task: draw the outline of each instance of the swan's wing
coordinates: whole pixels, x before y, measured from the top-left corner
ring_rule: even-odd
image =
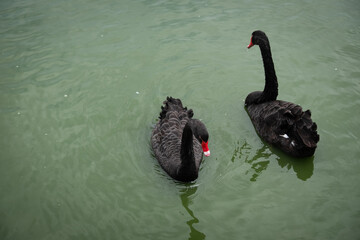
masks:
[[[182,133],[185,125],[189,120],[187,111],[185,110],[179,111],[181,112],[168,110],[165,115],[163,119],[158,122],[153,130],[151,139],[151,143],[154,154],[157,159],[164,170],[170,175],[174,175],[181,163],[180,154]]]
[[[277,100],[275,101],[267,102],[265,103],[252,105],[248,107],[248,112],[258,133],[265,141],[282,147],[280,148],[288,148],[287,152],[298,151],[290,149],[300,149],[305,147],[310,148],[316,148],[317,143],[319,140],[319,136],[316,131],[317,127],[311,118],[311,114],[309,110],[304,112],[298,104]]]
[[[181,136],[182,130],[180,121],[177,121],[166,119],[167,120],[157,123],[153,131],[151,140],[152,146],[155,156],[159,161],[162,166],[168,165],[168,161],[175,165],[180,164],[180,154]]]

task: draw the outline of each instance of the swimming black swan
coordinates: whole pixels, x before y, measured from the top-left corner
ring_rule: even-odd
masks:
[[[302,108],[296,104],[279,100],[276,100],[278,93],[278,84],[273,62],[271,52],[269,41],[265,33],[261,31],[253,31],[248,49],[255,45],[259,45],[261,52],[265,73],[265,86],[263,91],[258,91],[250,93],[245,100],[245,106],[256,130],[260,136],[267,142],[275,146],[292,156],[297,157],[309,157],[313,155],[317,146],[319,139],[316,123],[312,121],[310,110],[303,112]]]
[[[154,154],[163,169],[173,178],[179,181],[188,182],[195,180],[198,176],[199,168],[204,152],[205,156],[210,156],[210,152],[208,146],[209,135],[205,126],[201,121],[193,118],[193,110],[191,109],[184,108],[180,99],[176,99],[171,97],[167,97],[166,101],[163,102],[164,106],[161,107],[162,110],[159,117],[160,121],[156,124],[151,137],[151,143]]]

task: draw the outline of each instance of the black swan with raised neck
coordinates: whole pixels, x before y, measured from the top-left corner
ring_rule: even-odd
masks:
[[[319,138],[317,131],[317,127],[316,123],[312,121],[310,110],[303,111],[302,107],[293,103],[280,100],[276,100],[278,93],[278,84],[271,52],[270,43],[265,33],[261,31],[253,31],[248,49],[257,44],[260,48],[265,72],[265,86],[263,91],[256,91],[249,94],[245,101],[245,106],[252,122],[257,132],[263,140],[280,149],[284,152],[295,157],[309,157],[313,155],[316,149]]]
[[[193,110],[183,107],[181,100],[170,97],[169,97],[163,102],[164,106],[161,107],[162,111],[160,112],[159,121],[155,126],[152,132],[151,141],[151,145],[155,156],[161,166],[169,176],[179,181],[186,182],[190,182],[197,179],[200,165],[204,154],[206,156],[210,156],[208,145],[209,134],[204,124],[199,119],[193,119]]]

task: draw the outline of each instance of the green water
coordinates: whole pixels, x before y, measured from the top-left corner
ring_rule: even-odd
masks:
[[[1,0],[0,6],[0,239],[243,239],[360,239],[360,152],[359,148],[360,84],[360,4],[357,0],[277,1],[138,1],[122,0],[90,1]],[[295,102],[312,111],[313,120],[317,122],[320,141],[314,157],[302,160],[293,159],[270,147],[258,137],[243,106],[243,101],[249,92],[262,89],[265,83],[259,47],[246,50],[253,30],[265,30],[270,40],[279,83],[279,99]],[[166,95],[181,98],[184,104],[194,110],[195,117],[203,120],[210,133],[209,145],[212,155],[203,162],[198,179],[192,184],[177,183],[166,175],[152,156],[149,143],[151,131]]]

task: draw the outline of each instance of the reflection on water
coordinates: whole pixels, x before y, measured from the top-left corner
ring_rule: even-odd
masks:
[[[243,157],[245,158],[245,162],[251,165],[251,169],[255,171],[252,175],[250,179],[250,181],[256,181],[257,177],[266,169],[270,161],[269,160],[265,160],[263,159],[268,159],[272,154],[268,152],[266,152],[267,148],[265,145],[260,149],[257,150],[254,156],[251,156],[252,148],[245,140],[245,142],[241,147],[240,145],[235,148],[231,161],[234,162],[235,158],[238,157],[241,159]],[[245,174],[248,174],[253,171],[248,170]]]
[[[289,170],[292,168],[296,174],[298,178],[304,181],[305,181],[310,178],[313,174],[314,170],[314,156],[307,158],[294,158],[287,155],[281,151],[279,149],[270,147],[271,152],[275,154],[276,155],[276,159],[278,163],[281,168],[286,168]]]
[[[195,223],[199,223],[199,221],[195,216],[193,212],[188,206],[192,204],[191,197],[197,190],[197,186],[188,186],[185,188],[180,190],[181,193],[180,196],[182,203],[182,204],[191,217],[191,219],[185,223],[190,227],[190,235],[189,240],[196,240],[205,239],[205,234],[204,234],[193,227],[194,222]]]
[[[281,168],[293,169],[299,179],[305,181],[310,178],[313,174],[314,168],[314,162],[313,164],[314,157],[298,159],[297,158],[293,158],[280,151],[280,150],[269,146],[265,143],[261,148],[256,150],[255,155],[251,155],[253,151],[253,147],[246,142],[242,146],[238,145],[235,149],[231,161],[234,162],[236,158],[242,159],[243,158],[246,163],[250,164],[253,171],[248,170],[245,174],[253,173],[249,181],[256,181],[258,177],[263,171],[267,169],[271,157],[274,155],[278,163]]]
[[[313,160],[314,162],[314,158],[313,156],[309,158],[299,159],[289,159],[278,157],[277,159],[278,163],[282,168],[286,167],[289,171],[292,167],[298,178],[304,181],[305,181],[313,176],[314,166]]]

